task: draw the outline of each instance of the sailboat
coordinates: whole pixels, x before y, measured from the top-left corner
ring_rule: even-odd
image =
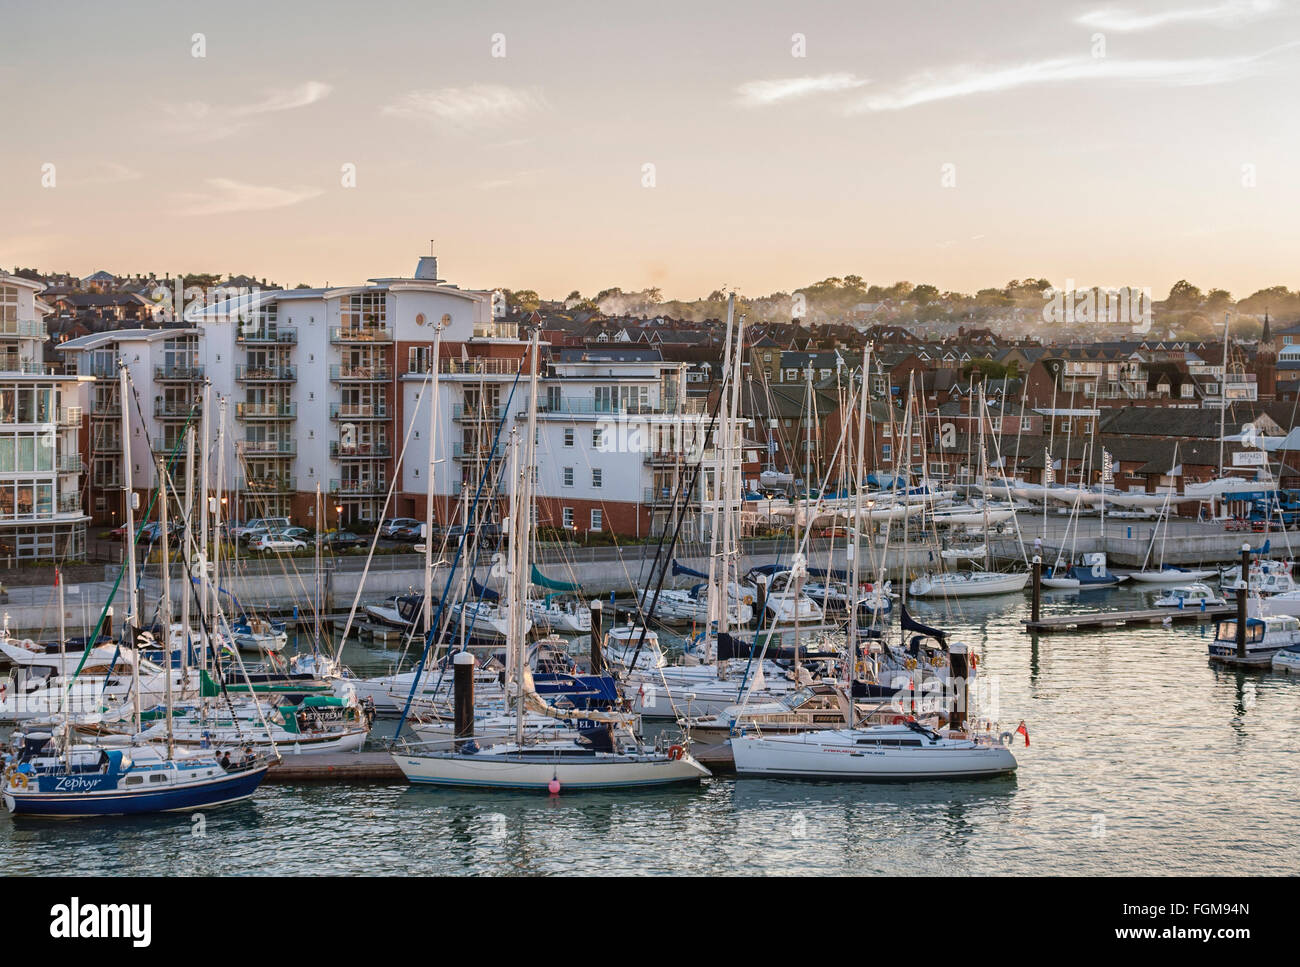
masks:
[[[511,429],[508,540],[505,576],[507,602],[504,610],[511,618],[506,637],[509,664],[507,684],[515,721],[514,739],[484,747],[464,737],[445,748],[397,747],[392,752],[393,760],[411,783],[472,788],[508,788],[558,791],[562,789],[607,789],[695,782],[711,774],[679,744],[666,749],[647,747],[632,734],[614,728],[619,717],[612,716],[595,728],[552,736],[526,736],[529,710],[561,718],[601,722],[601,712],[553,710],[538,698],[526,660],[525,609],[530,562],[532,502],[532,471],[535,460],[540,335],[535,329],[529,344],[530,393],[527,426],[521,445],[518,429]],[[456,661],[473,660],[464,651]]]

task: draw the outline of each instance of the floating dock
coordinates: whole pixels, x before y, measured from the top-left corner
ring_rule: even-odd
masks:
[[[405,777],[388,752],[367,751],[347,753],[295,754],[290,750],[285,750],[281,761],[271,766],[264,781],[271,783],[318,782],[406,782]]]
[[[1208,622],[1235,615],[1236,605],[1228,605],[1202,608],[1162,608],[1122,611],[1094,612],[1050,616],[1023,620],[1026,630],[1030,632],[1046,633],[1069,630],[1082,630],[1118,627],[1134,624],[1164,624],[1168,619],[1171,623]]]

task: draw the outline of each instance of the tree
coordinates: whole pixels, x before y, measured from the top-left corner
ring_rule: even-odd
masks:
[[[1201,290],[1185,280],[1180,280],[1173,285],[1166,300],[1166,308],[1171,311],[1199,309],[1203,300],[1203,296]]]

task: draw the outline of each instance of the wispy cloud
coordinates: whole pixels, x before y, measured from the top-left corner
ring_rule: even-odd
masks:
[[[529,169],[515,172],[497,178],[485,180],[479,183],[479,188],[488,191],[531,184],[536,182],[543,169]]]
[[[225,178],[212,178],[204,182],[210,190],[200,193],[184,193],[176,195],[174,199],[178,214],[189,216],[203,216],[268,210],[290,206],[320,195],[324,189],[309,187],[284,188],[248,184]]]
[[[382,114],[386,116],[440,122],[467,127],[517,119],[544,108],[548,105],[541,93],[533,88],[515,88],[499,85],[470,85],[472,86],[410,91],[395,102],[382,108]]]
[[[137,180],[142,177],[141,172],[116,162],[103,161],[94,163],[83,177],[77,178],[75,171],[73,175],[74,179],[82,184],[89,185],[105,185]]]
[[[1271,54],[1296,46],[1292,43],[1258,55],[1173,59],[1124,60],[1117,58],[1076,57],[1051,59],[987,69],[966,67],[940,72],[925,72],[915,75],[892,90],[867,96],[851,106],[850,113],[900,110],[944,100],[1042,85],[1084,81],[1121,81],[1146,82],[1172,86],[1193,86],[1223,83],[1258,74]]]
[[[295,87],[268,91],[260,101],[239,105],[214,105],[201,101],[167,104],[161,106],[167,126],[175,133],[192,141],[207,142],[221,140],[243,132],[252,126],[258,118],[270,114],[302,108],[323,100],[332,90],[330,85],[317,81],[308,81]]]
[[[1206,6],[1173,8],[1147,13],[1141,13],[1122,8],[1103,8],[1087,12],[1076,18],[1076,23],[1093,28],[1124,33],[1145,31],[1168,25],[1187,23],[1221,25],[1236,25],[1270,15],[1280,9],[1281,5],[1277,0],[1227,0],[1220,3]]]
[[[858,88],[868,83],[867,79],[861,79],[850,73],[841,72],[821,75],[768,80],[757,80],[743,83],[736,89],[741,104],[748,106],[765,106],[817,94],[836,93]]]

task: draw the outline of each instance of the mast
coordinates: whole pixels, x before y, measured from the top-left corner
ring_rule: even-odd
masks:
[[[160,453],[154,460],[159,481],[159,517],[162,555],[160,616],[162,621],[162,640],[166,689],[166,712],[168,759],[174,758],[174,741],[172,717],[173,699],[172,676],[170,649],[170,627],[172,611],[170,588],[170,543],[168,513],[168,491],[166,471],[166,457]]]
[[[719,529],[724,516],[722,509],[722,494],[726,478],[726,459],[730,427],[729,421],[724,419],[715,432],[713,506],[710,536],[709,568],[707,588],[709,605],[708,624],[713,625],[716,621],[718,630],[724,630],[727,601],[718,591],[717,570],[717,560],[719,543]],[[722,381],[719,387],[719,394],[727,393],[729,386],[727,380],[734,380],[735,376],[732,355],[732,334],[734,318],[734,292],[729,297],[724,339],[724,355]],[[719,408],[724,414],[727,410],[720,398]]]
[[[119,359],[119,390],[124,460],[123,481],[124,486],[123,493],[125,509],[125,549],[128,571],[127,606],[125,633],[133,652],[132,664],[133,668],[133,713],[136,734],[141,730],[141,715],[139,670],[140,658],[136,632],[138,628],[137,597],[136,540],[134,511],[135,507],[135,494],[133,483],[129,408],[127,404],[129,382],[127,365]]]
[[[318,524],[314,547],[314,611],[313,634],[313,653],[318,656],[321,643],[322,611],[323,601],[322,546],[325,522],[325,513],[322,493],[319,479],[316,486],[314,507]],[[297,632],[295,628],[295,649]]]
[[[200,574],[199,593],[200,613],[207,607],[209,582],[208,563],[208,539],[210,506],[208,492],[210,482],[209,469],[210,404],[211,382],[205,378],[202,391],[199,434],[199,504],[200,518],[198,559]],[[206,668],[208,644],[208,623],[201,618],[199,631],[201,648],[199,658],[199,668]]]
[[[63,724],[63,749],[65,760],[65,766],[70,772],[70,743],[69,696],[72,684],[68,679],[66,657],[66,642],[64,590],[60,567],[55,566],[55,579],[58,613],[60,668],[64,679],[62,693],[61,709]],[[88,647],[94,647],[92,641]]]
[[[440,343],[443,326],[440,321],[435,327],[429,385],[428,456],[426,486],[425,544],[423,590],[423,618],[426,636],[430,631],[433,619],[432,600],[432,573],[433,569],[434,521],[433,500],[436,463],[435,443],[438,425],[438,380],[440,360]]]
[[[522,465],[512,474],[518,489],[512,510],[513,536],[511,557],[517,561],[517,581],[511,581],[509,586],[513,593],[510,616],[511,626],[515,633],[518,653],[518,699],[516,725],[516,743],[522,746],[524,729],[524,685],[526,674],[525,620],[529,570],[529,545],[532,511],[532,482],[536,460],[537,406],[540,329],[535,327],[532,334],[529,356],[530,372],[530,389],[527,428]]]
[[[1229,349],[1229,331],[1230,317],[1229,313],[1225,311],[1224,326],[1224,342],[1222,372],[1220,383],[1220,435],[1219,444],[1218,475],[1221,480],[1224,473],[1224,438],[1226,427],[1226,401]],[[1220,503],[1224,503],[1221,490],[1220,495]]]
[[[856,727],[856,712],[852,686],[856,673],[858,649],[859,592],[860,582],[860,543],[862,500],[862,487],[865,464],[866,425],[868,412],[868,392],[871,345],[869,341],[864,347],[861,384],[859,388],[859,421],[853,478],[854,498],[849,555],[851,567],[849,586],[848,667],[846,676],[848,684],[848,724],[851,729]]]
[[[181,540],[182,574],[188,575],[192,534],[191,525],[193,507],[192,503],[194,479],[194,428],[188,425],[185,431],[186,455],[184,512]],[[190,643],[190,606],[192,589],[186,579],[186,586],[182,596],[181,619],[181,631],[182,647],[180,662],[183,683],[188,681],[188,654]]]
[[[217,460],[216,483],[212,504],[214,540],[212,546],[212,575],[210,613],[215,617],[219,612],[220,597],[219,564],[221,545],[222,507],[225,490],[225,466],[227,401],[225,397],[219,397],[219,414],[217,436]],[[211,648],[214,675],[217,681],[221,680],[221,670],[219,664],[220,649]],[[208,656],[205,653],[205,667]],[[206,702],[203,706],[206,712]]]

